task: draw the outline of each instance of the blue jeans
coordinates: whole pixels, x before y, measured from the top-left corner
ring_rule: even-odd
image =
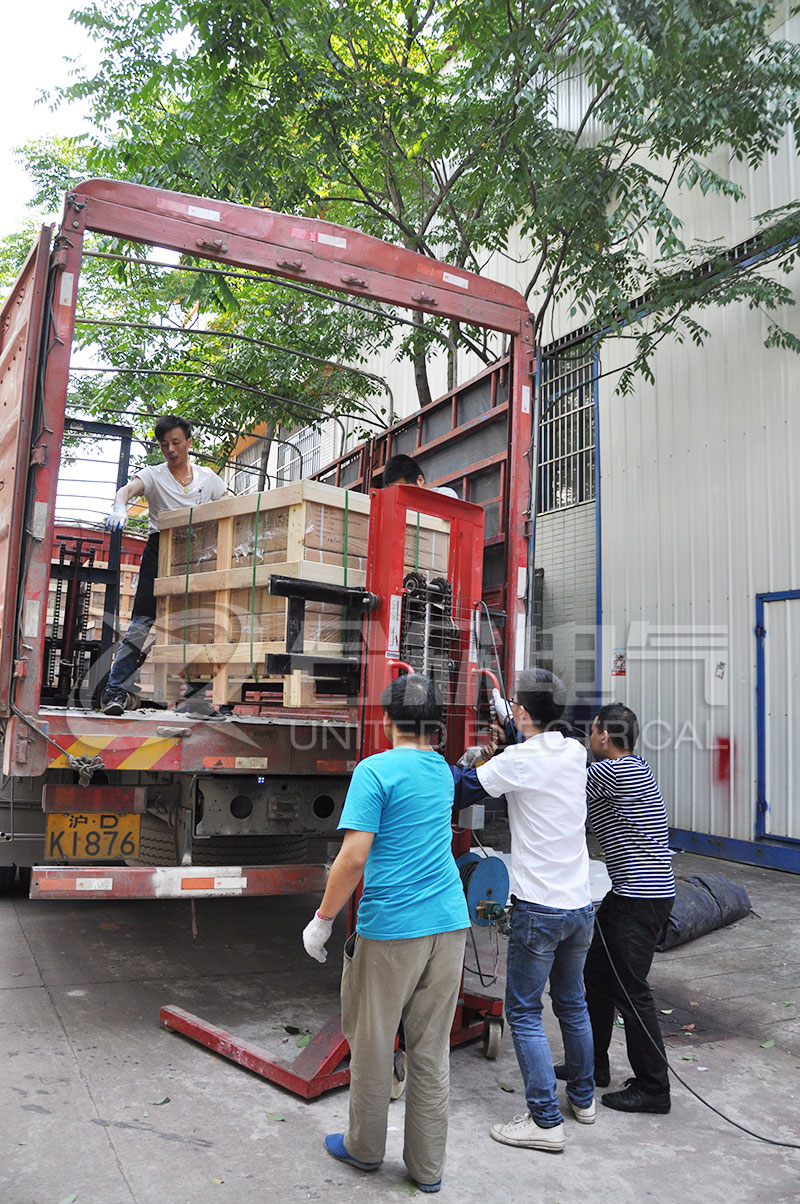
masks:
[[[552,1128],[563,1120],[557,1100],[553,1060],[542,1023],[542,997],[549,977],[552,1008],[561,1028],[568,1077],[567,1094],[577,1107],[589,1107],[594,1095],[592,1031],[584,996],[583,967],[592,936],[594,911],[592,905],[573,910],[562,910],[516,899],[513,909],[507,962],[506,1013],[525,1087],[527,1106],[534,1120],[542,1128]]]
[[[105,690],[106,694],[123,692],[131,688],[134,676],[147,655],[142,650],[154,621],[149,615],[141,615],[133,614],[127,633],[114,659]]]

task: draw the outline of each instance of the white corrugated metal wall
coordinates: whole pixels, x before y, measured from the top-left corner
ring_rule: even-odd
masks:
[[[704,348],[665,346],[656,354],[654,387],[641,383],[632,397],[616,398],[602,381],[599,414],[602,582],[604,634],[603,691],[633,706],[642,720],[645,756],[652,761],[668,801],[672,823],[678,828],[750,841],[755,831],[756,771],[756,594],[800,588],[797,518],[800,502],[800,361],[793,352],[763,349],[766,324],[761,316],[737,306],[707,319],[713,335]],[[626,649],[627,676],[611,677],[611,648]],[[605,348],[603,369],[625,361],[625,348]],[[787,315],[799,334],[800,319]],[[792,282],[800,290],[800,272]]]

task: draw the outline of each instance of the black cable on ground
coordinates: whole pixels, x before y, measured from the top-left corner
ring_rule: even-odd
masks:
[[[617,982],[648,1039],[663,1059],[670,1073],[697,1099],[706,1107],[732,1126],[762,1142],[781,1147],[795,1149],[800,1149],[800,1143],[783,1141],[767,1137],[757,1133],[736,1121],[710,1103],[682,1078],[671,1064],[665,1053],[657,1044],[638,1013],[612,960],[601,926],[594,922],[605,950],[608,960]]]

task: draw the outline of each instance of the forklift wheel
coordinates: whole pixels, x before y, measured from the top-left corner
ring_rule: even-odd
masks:
[[[484,1019],[482,1042],[483,1057],[493,1060],[499,1056],[503,1031],[503,1022],[501,1018],[493,1017],[488,1017]]]

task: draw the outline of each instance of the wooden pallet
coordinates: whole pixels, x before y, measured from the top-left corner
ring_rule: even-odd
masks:
[[[349,586],[365,585],[370,498],[365,495],[305,480],[269,492],[226,498],[191,509],[175,510],[160,517],[159,575],[154,588],[157,600],[156,642],[149,656],[155,668],[155,697],[176,702],[185,681],[212,681],[214,704],[240,703],[244,685],[263,681],[265,655],[285,651],[287,601],[268,594],[268,581],[273,574]],[[431,576],[446,576],[449,546],[448,523],[433,516],[408,514],[405,571],[420,570]],[[304,653],[339,657],[343,650],[343,607],[307,602]],[[282,681],[282,706],[331,705],[330,695],[317,696],[313,681],[297,671]]]

